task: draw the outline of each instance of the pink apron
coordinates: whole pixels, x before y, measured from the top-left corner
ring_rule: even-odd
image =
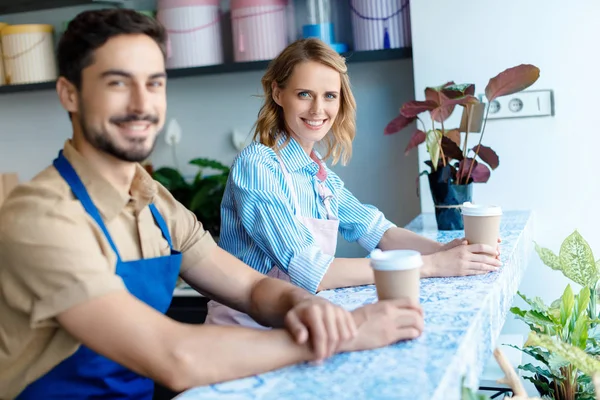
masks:
[[[300,207],[291,176],[281,159],[278,157],[287,185],[289,186],[295,209],[295,216],[312,234],[316,244],[325,255],[335,256],[337,244],[339,221],[334,215],[331,210],[331,200],[333,196],[332,192],[321,182],[316,185],[319,195],[323,201],[327,214],[327,219],[323,219],[304,217],[300,214]],[[239,325],[262,329],[269,329],[253,320],[250,316],[214,301],[208,302],[208,313],[205,324],[229,325]],[[290,282],[289,275],[274,265],[266,276],[273,278],[280,279]]]

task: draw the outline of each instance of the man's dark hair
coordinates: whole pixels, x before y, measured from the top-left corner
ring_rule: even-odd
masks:
[[[61,38],[58,47],[58,61],[59,75],[64,77],[72,83],[80,90],[81,88],[82,70],[92,64],[94,51],[102,46],[112,37],[125,34],[144,34],[150,37],[157,43],[166,58],[166,45],[167,35],[164,27],[156,20],[131,9],[106,9],[102,10],[85,11],[79,14],[70,22],[67,29]]]

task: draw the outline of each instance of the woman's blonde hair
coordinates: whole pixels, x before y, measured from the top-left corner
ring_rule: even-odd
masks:
[[[280,136],[285,134],[286,138],[284,145],[288,143],[290,139],[286,129],[282,108],[273,100],[273,81],[280,88],[284,88],[292,75],[295,66],[301,63],[309,61],[318,62],[339,72],[341,80],[340,108],[331,130],[322,141],[327,150],[324,159],[332,157],[334,165],[341,159],[344,166],[352,155],[352,142],[355,136],[356,126],[356,103],[351,90],[345,59],[324,42],[315,38],[297,40],[284,49],[270,64],[261,81],[264,92],[264,103],[259,112],[255,126],[254,139],[267,146],[274,149]]]

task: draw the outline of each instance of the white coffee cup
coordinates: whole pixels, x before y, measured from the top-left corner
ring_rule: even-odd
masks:
[[[410,250],[396,250],[384,251],[376,249],[371,252],[370,264],[374,271],[375,283],[379,300],[397,299],[406,297],[411,299],[417,304],[419,303],[420,287],[420,270],[423,265],[423,260],[421,255],[418,251]]]
[[[462,213],[466,240],[471,244],[486,244],[495,248],[498,244],[501,218],[503,214],[500,206],[492,205],[478,205],[467,202],[462,204]]]

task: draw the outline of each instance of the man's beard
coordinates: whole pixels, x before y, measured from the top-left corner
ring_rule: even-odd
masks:
[[[132,145],[130,149],[119,147],[115,140],[111,138],[107,132],[94,130],[87,125],[85,119],[85,112],[80,104],[80,123],[83,135],[86,139],[93,147],[114,157],[120,160],[128,162],[140,162],[146,160],[153,151],[156,144],[156,137],[152,138],[130,138],[126,140]],[[159,120],[157,116],[129,114],[129,115],[111,118],[109,123],[116,124],[138,121],[145,121],[156,126]],[[144,145],[147,140],[152,140],[151,146],[147,147]]]

